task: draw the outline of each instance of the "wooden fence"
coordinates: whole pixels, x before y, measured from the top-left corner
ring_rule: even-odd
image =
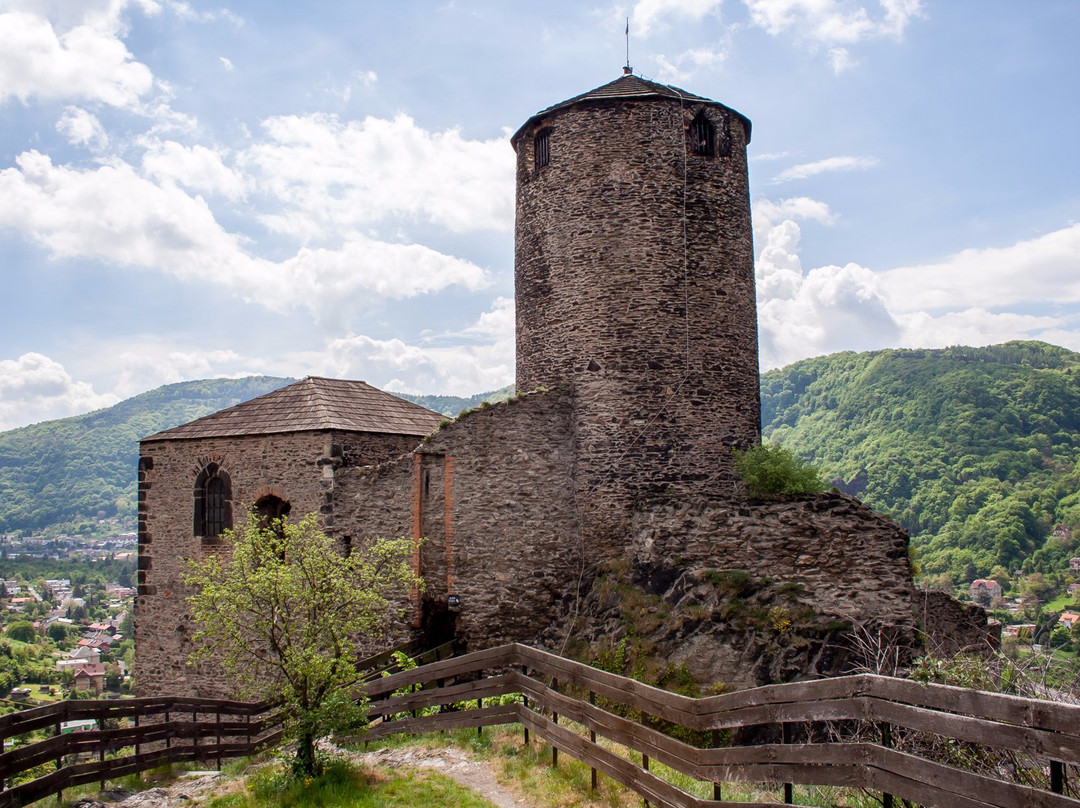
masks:
[[[392,734],[514,723],[552,746],[553,763],[561,750],[632,789],[653,805],[692,808],[739,805],[721,801],[721,789],[714,784],[712,801],[688,793],[649,769],[654,761],[702,783],[748,782],[776,784],[779,801],[754,806],[791,803],[794,785],[840,786],[878,791],[886,808],[898,797],[927,807],[1080,808],[1076,779],[1080,757],[1080,706],[1037,700],[872,675],[861,675],[763,687],[695,700],[525,646],[507,645],[401,672],[367,685],[373,723],[366,738],[372,740]],[[520,702],[502,703],[509,694],[521,694]]]
[[[64,701],[0,717],[0,740],[3,744],[0,760],[0,808],[16,808],[85,783],[116,778],[179,761],[214,761],[219,768],[223,759],[249,755],[280,741],[280,716],[267,705],[223,700],[174,698],[139,698],[123,700],[80,700]],[[44,731],[49,738],[19,745],[20,737]],[[68,731],[81,727],[71,722],[82,722],[87,731]]]
[[[1080,706],[867,675],[763,687],[700,699],[681,696],[525,646],[512,644],[439,661],[367,683],[371,720],[366,741],[394,734],[516,723],[551,746],[553,765],[562,751],[600,772],[632,789],[652,805],[685,808],[779,805],[792,802],[794,785],[840,786],[878,791],[886,808],[898,797],[916,804],[954,808],[1080,808]],[[280,717],[265,705],[220,700],[154,698],[114,701],[68,701],[1,717],[0,808],[15,808],[80,784],[118,777],[180,760],[214,761],[251,754],[280,740]],[[774,783],[777,802],[723,803],[720,782]],[[712,800],[692,795],[661,775],[655,763],[712,787]],[[52,733],[47,739],[10,748],[7,741],[42,729]],[[65,722],[93,719],[96,731],[63,734]]]

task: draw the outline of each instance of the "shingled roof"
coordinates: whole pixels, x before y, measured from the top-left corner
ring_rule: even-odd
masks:
[[[303,380],[180,426],[148,436],[142,441],[171,440],[333,430],[423,436],[433,431],[445,416],[358,381],[308,377]]]
[[[720,103],[675,87],[646,80],[632,74],[626,74],[616,80],[542,110],[528,119],[511,138],[511,142],[515,149],[519,138],[536,122],[554,111],[584,103],[633,98],[664,97],[694,103],[705,103],[728,110],[738,117],[744,124],[749,142],[751,123],[746,117]]]

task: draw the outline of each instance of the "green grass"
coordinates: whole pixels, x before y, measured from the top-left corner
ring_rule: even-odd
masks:
[[[492,808],[491,803],[451,779],[436,772],[423,770],[407,770],[388,772],[364,770],[336,761],[319,777],[301,781],[283,781],[281,768],[265,767],[248,778],[246,785],[234,791],[213,797],[206,804],[206,808],[441,808],[445,806],[460,806],[464,808]]]
[[[1074,611],[1076,608],[1073,603],[1074,599],[1072,595],[1065,593],[1046,603],[1043,607],[1043,611],[1050,612],[1055,612],[1069,610],[1071,607]]]

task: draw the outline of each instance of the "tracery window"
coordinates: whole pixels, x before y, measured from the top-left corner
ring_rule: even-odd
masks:
[[[194,490],[194,534],[205,539],[217,538],[232,526],[232,501],[231,482],[228,474],[215,462],[210,462],[200,472],[196,479]]]

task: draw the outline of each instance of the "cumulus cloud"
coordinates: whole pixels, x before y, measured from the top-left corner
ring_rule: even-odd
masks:
[[[221,194],[230,199],[236,199],[244,193],[244,180],[240,174],[224,164],[225,153],[199,145],[185,146],[175,141],[148,139],[143,142],[146,147],[142,160],[143,174],[165,183],[176,183],[196,191]]]
[[[866,170],[879,164],[879,159],[872,157],[846,156],[836,156],[812,162],[793,166],[783,170],[771,182],[778,183],[807,178],[829,172]]]
[[[425,219],[457,233],[480,229],[509,230],[513,222],[514,155],[502,138],[485,141],[466,140],[457,129],[434,132],[426,131],[404,114],[389,120],[373,118],[344,122],[331,115],[279,116],[263,122],[268,141],[254,145],[237,159],[255,177],[259,188],[283,206],[283,211],[263,215],[261,221],[273,231],[306,239],[324,238],[328,233],[378,222],[390,216]]]
[[[1075,225],[1003,248],[967,250],[934,264],[875,272],[854,263],[817,267],[804,272],[800,256],[801,222],[812,221],[829,226],[837,218],[825,203],[805,197],[778,200],[757,200],[754,205],[759,330],[762,367],[768,369],[811,356],[839,350],[865,350],[889,347],[942,347],[955,344],[984,345],[1015,339],[1040,339],[1072,347],[1080,346],[1080,340],[1072,329],[1075,318],[1062,313],[1064,306],[1080,303],[1080,274],[1076,270],[1076,255],[1080,254],[1080,225]],[[1017,307],[1039,306],[1039,314],[1020,313]]]
[[[1080,303],[1080,269],[1077,258],[1080,253],[1080,223],[1005,247],[964,250],[939,263],[899,268],[883,273],[883,283],[895,308],[902,311],[948,308],[962,306],[992,308],[1035,302]]]
[[[870,270],[854,264],[818,267],[804,274],[799,254],[801,229],[797,219],[815,221],[829,226],[837,218],[825,203],[806,197],[796,197],[777,201],[759,200],[754,204],[755,240],[759,247],[756,268],[761,365],[766,369],[786,364],[801,358],[843,349],[872,349],[895,344],[901,334],[901,327],[889,310],[877,276]]]
[[[234,71],[234,65],[232,61],[226,57],[221,56],[219,59],[224,69],[228,72]]]
[[[239,296],[278,311],[304,305],[319,319],[353,306],[360,308],[374,297],[409,297],[459,285],[475,290],[489,283],[483,268],[418,244],[387,243],[353,234],[336,249],[303,249],[287,260],[275,262],[247,254],[240,238],[221,227],[203,198],[190,196],[173,183],[157,184],[139,174],[129,165],[119,162],[87,170],[53,165],[49,157],[32,150],[16,157],[16,167],[0,171],[0,224],[18,229],[57,256],[89,258],[164,271],[182,279],[224,286]]]
[[[0,359],[0,430],[9,429],[29,423],[63,417],[112,405],[119,400],[114,394],[97,394],[89,383],[74,380],[61,364],[39,353],[26,353],[16,359]],[[32,421],[26,416],[32,412]]]
[[[638,0],[633,7],[630,17],[631,34],[646,38],[656,31],[671,24],[667,21],[674,17],[689,22],[696,22],[701,20],[707,15],[719,10],[723,4],[723,0]]]
[[[873,15],[864,4],[850,0],[743,0],[750,13],[751,22],[773,36],[792,33],[810,45],[811,49],[824,48],[835,73],[839,73],[853,66],[855,62],[847,47],[868,39],[881,38],[901,39],[911,21],[925,15],[920,0],[879,0],[880,12]]]
[[[460,335],[448,335],[419,344],[409,344],[399,339],[382,340],[363,335],[356,335],[332,341],[328,346],[328,362],[335,375],[365,379],[378,386],[399,392],[469,395],[502,387],[514,381],[514,327],[513,300],[498,297],[490,311],[483,313],[475,324],[465,329],[463,334],[473,338],[467,341],[459,340]]]
[[[697,48],[685,51],[672,59],[662,54],[658,54],[654,57],[659,67],[658,77],[661,81],[670,83],[689,81],[700,69],[714,69],[722,65],[728,55],[726,49]]]
[[[70,106],[65,109],[63,114],[56,124],[57,131],[63,135],[74,145],[81,145],[88,146],[94,149],[104,149],[108,144],[108,137],[103,127],[96,116],[84,109],[78,107]]]
[[[134,108],[153,88],[153,74],[147,66],[135,60],[122,40],[124,25],[122,11],[126,3],[86,2],[53,8],[53,19],[45,15],[50,11],[49,4],[8,4],[8,10],[0,14],[0,39],[4,44],[0,51],[0,102],[13,98],[27,104],[32,98],[97,102],[119,108]]]

